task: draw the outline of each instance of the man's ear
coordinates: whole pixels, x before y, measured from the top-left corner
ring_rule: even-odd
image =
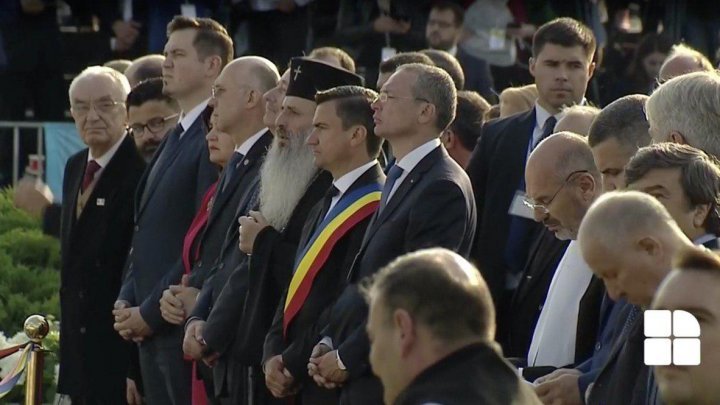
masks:
[[[205,61],[206,65],[206,72],[209,77],[215,78],[221,74],[222,68],[222,58],[218,55],[212,55],[207,57],[206,57]]]
[[[446,150],[450,150],[455,147],[455,145],[457,141],[456,137],[452,129],[445,129],[441,134],[440,139]]]
[[[366,142],[367,136],[367,128],[362,125],[357,125],[352,128],[352,131],[350,137],[350,142],[351,146],[355,147]]]
[[[674,143],[685,145],[687,145],[688,144],[684,136],[684,135],[677,131],[673,130],[669,135],[669,140]]]
[[[408,311],[401,309],[396,309],[393,314],[393,320],[398,336],[401,354],[404,357],[410,353],[415,342],[416,336],[415,323]]]
[[[437,109],[435,105],[428,103],[424,103],[424,107],[422,109],[418,118],[418,122],[421,124],[426,124],[431,122],[432,120],[437,119]]]

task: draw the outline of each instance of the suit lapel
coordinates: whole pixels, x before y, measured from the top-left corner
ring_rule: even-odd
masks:
[[[522,115],[518,116],[519,121],[519,133],[515,134],[510,134],[505,141],[511,143],[504,149],[510,152],[503,156],[504,165],[510,169],[509,187],[516,189],[521,183],[524,187],[524,174],[528,152],[535,124],[535,108]]]
[[[71,205],[65,209],[65,219],[69,225],[69,235],[71,240],[77,225],[78,218],[76,216],[78,199],[85,169],[87,165],[87,160],[89,149],[86,149],[82,156],[82,163],[75,170],[72,176],[72,185],[70,189],[73,193],[69,197]]]

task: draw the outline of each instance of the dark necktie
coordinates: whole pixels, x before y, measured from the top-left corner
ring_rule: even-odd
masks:
[[[241,163],[244,158],[244,155],[238,152],[234,152],[229,162],[225,167],[223,175],[223,180],[221,188],[221,192],[224,192],[229,184]]]
[[[386,181],[383,188],[382,193],[379,211],[382,211],[387,204],[388,199],[389,201],[389,196],[396,182],[402,175],[404,171],[401,167],[395,164],[389,169]]]
[[[92,182],[93,182],[95,174],[102,168],[95,160],[91,160],[87,163],[81,187],[81,192],[85,192]]]
[[[543,126],[541,136],[537,143],[534,146],[536,147],[540,142],[548,137],[553,133],[557,120],[554,116],[549,116],[551,117],[547,118]]]
[[[333,184],[327,191],[323,199],[323,204],[322,209],[315,225],[314,230],[316,230],[323,221],[327,215],[329,211],[332,200],[335,197],[339,194],[339,189]]]

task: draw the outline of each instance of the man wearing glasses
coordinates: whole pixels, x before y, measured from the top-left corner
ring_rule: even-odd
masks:
[[[61,357],[58,392],[71,398],[72,403],[91,404],[124,404],[126,377],[130,347],[115,333],[109,314],[120,287],[126,252],[131,243],[133,220],[133,195],[145,167],[144,163],[130,137],[124,136],[128,118],[123,103],[130,89],[126,77],[109,68],[94,66],[86,69],[73,80],[69,89],[71,111],[79,136],[88,147],[68,159],[63,180],[62,222],[61,236],[62,254],[60,299],[62,320],[60,349]]]
[[[540,222],[559,239],[571,241],[553,277],[532,338],[527,361],[528,367],[558,367],[581,362],[591,355],[596,336],[600,303],[603,294],[602,283],[594,279],[591,270],[582,258],[579,248],[575,242],[581,222],[587,210],[601,192],[601,176],[594,163],[592,152],[585,138],[569,132],[560,132],[542,141],[530,155],[525,174],[527,189],[527,196],[524,202],[533,212],[535,221]],[[536,376],[525,370],[524,376],[532,381]]]
[[[143,81],[133,88],[127,98],[128,117],[130,134],[134,140],[137,148],[146,162],[150,162],[155,152],[169,130],[175,127],[180,110],[177,102],[162,92],[163,84],[161,78],[154,78]]]

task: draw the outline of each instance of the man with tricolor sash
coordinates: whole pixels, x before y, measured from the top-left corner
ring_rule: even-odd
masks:
[[[328,324],[319,334],[322,338],[313,350],[307,367],[316,383],[325,387],[341,386],[340,404],[383,404],[382,385],[372,374],[369,365],[369,342],[365,329],[368,313],[367,305],[358,289],[359,283],[396,258],[410,252],[431,247],[445,247],[467,257],[474,235],[476,219],[474,199],[469,179],[464,171],[448,154],[438,138],[455,116],[456,91],[452,80],[447,73],[435,67],[409,63],[399,68],[383,86],[377,99],[373,102],[375,133],[390,142],[397,161],[389,168],[378,210],[370,224],[347,278],[348,284],[329,312]]]
[[[317,386],[307,374],[307,362],[324,319],[332,304],[344,287],[348,271],[358,251],[368,224],[379,204],[381,191],[385,176],[377,160],[382,140],[374,134],[371,104],[377,94],[372,90],[357,86],[341,86],[316,94],[317,105],[313,122],[314,128],[307,141],[314,155],[316,166],[333,174],[333,184],[327,194],[313,209],[307,217],[296,255],[292,277],[286,292],[281,297],[272,326],[265,340],[264,353],[264,368],[267,387],[277,397],[287,396],[282,377],[283,368],[294,377],[294,386],[301,388],[297,396],[303,404],[338,404],[339,390],[330,390]]]

